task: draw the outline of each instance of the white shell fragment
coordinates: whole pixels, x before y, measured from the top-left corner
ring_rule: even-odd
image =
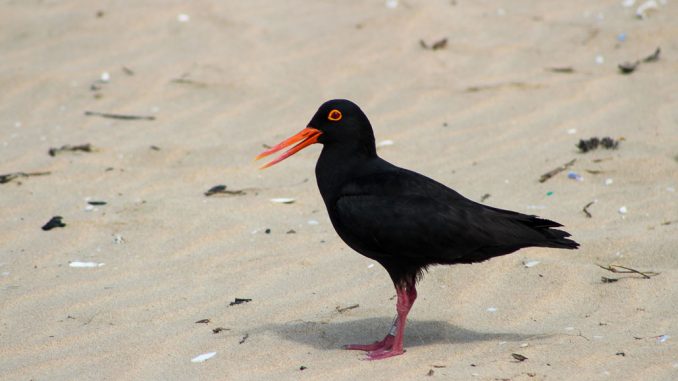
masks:
[[[628,212],[628,210],[626,206],[623,206],[619,208],[618,212],[623,215],[623,214],[627,214]]]
[[[316,220],[309,220],[306,222],[310,225],[317,225],[320,223]]]
[[[388,146],[390,146],[394,144],[394,141],[392,140],[384,140],[376,144],[377,149],[378,148]]]
[[[659,7],[658,3],[654,0],[649,0],[640,5],[636,10],[636,16],[639,18],[643,19],[647,16],[647,12],[650,10],[655,10]]]
[[[270,199],[271,202],[285,204],[290,204],[295,202],[295,199],[293,198],[274,198]]]
[[[190,16],[186,14],[178,14],[177,16],[177,20],[184,23],[190,21]]]
[[[488,312],[492,312],[493,313],[497,311],[497,308],[495,307],[489,307],[485,310]]]
[[[530,268],[535,266],[540,263],[540,261],[534,260],[528,260],[530,261],[523,262],[523,264],[526,268]]]
[[[101,267],[105,265],[105,263],[89,262],[77,261],[73,261],[69,263],[69,267],[78,268],[94,268]]]
[[[667,341],[670,337],[669,335],[661,335],[657,337],[657,342],[659,343],[663,343]]]
[[[100,80],[103,82],[109,82],[111,77],[109,72],[104,71],[104,72],[101,73]]]
[[[191,362],[196,363],[201,363],[215,356],[216,354],[216,352],[209,352],[207,353],[201,354],[191,359]]]

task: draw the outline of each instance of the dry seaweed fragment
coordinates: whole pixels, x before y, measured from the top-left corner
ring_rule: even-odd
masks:
[[[539,182],[542,183],[546,181],[557,174],[565,170],[573,165],[576,161],[576,159],[572,159],[572,160],[540,176]]]
[[[51,174],[51,172],[47,171],[43,172],[34,172],[30,173],[22,172],[17,172],[1,175],[0,176],[0,184],[8,183],[9,182],[17,178],[22,177],[40,176],[47,175]]]
[[[617,149],[619,144],[622,139],[616,140],[612,138],[608,137],[599,138],[597,137],[593,137],[589,139],[581,139],[576,146],[583,153],[596,149],[600,146],[606,149]]]
[[[618,64],[618,68],[622,74],[629,74],[635,71],[640,63],[647,63],[656,62],[659,58],[661,50],[658,46],[654,53],[646,57],[641,60],[639,59],[633,62],[628,61]]]
[[[448,41],[446,37],[435,42],[429,47],[427,43],[422,39],[421,38],[419,42],[421,47],[425,49],[433,50],[433,51],[445,48],[447,45]]]
[[[97,116],[105,118],[117,119],[122,120],[149,120],[151,121],[156,119],[155,116],[133,115],[121,114],[107,113],[92,111],[85,111],[85,116]]]
[[[94,152],[92,145],[88,143],[84,144],[78,145],[65,145],[59,148],[49,148],[48,154],[53,157],[57,155],[56,154],[67,151],[73,152],[77,151],[88,152]]]
[[[249,335],[250,334],[246,333],[239,342],[239,344],[242,344],[248,339]]]
[[[229,304],[229,306],[237,305],[249,302],[253,300],[249,298],[238,298],[236,297],[234,301]]]
[[[42,230],[47,231],[59,227],[64,227],[67,225],[62,221],[63,217],[61,216],[54,216],[41,228]]]
[[[512,357],[519,362],[522,362],[528,359],[526,356],[516,353],[511,353]]]
[[[568,74],[573,73],[575,72],[574,68],[570,67],[551,67],[546,70],[556,73],[564,73]]]
[[[359,304],[354,304],[349,306],[341,308],[338,306],[335,308],[337,312],[342,313],[348,310],[354,309],[359,307]]]
[[[644,62],[648,63],[649,62],[655,62],[659,60],[660,55],[661,51],[660,47],[657,47],[654,53],[644,58],[643,61]]]
[[[204,195],[208,197],[214,195],[220,194],[221,195],[227,195],[231,196],[238,195],[244,195],[247,193],[243,190],[227,190],[227,186],[222,184],[214,186],[204,193]]]
[[[587,209],[595,203],[595,201],[592,201],[590,202],[584,206],[582,210],[585,214],[587,218],[592,218],[592,217],[591,213]]]
[[[637,68],[640,63],[640,61],[630,62],[627,61],[622,63],[618,64],[618,67],[622,74],[629,74],[633,72]]]

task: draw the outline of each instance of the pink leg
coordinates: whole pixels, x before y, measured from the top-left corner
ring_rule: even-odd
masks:
[[[417,293],[414,285],[407,287],[396,287],[397,297],[397,305],[396,303],[397,316],[389,334],[381,341],[376,342],[372,344],[362,345],[348,345],[343,348],[347,349],[351,349],[368,351],[366,360],[376,360],[383,359],[399,355],[404,353],[403,344],[403,340],[407,316],[417,297]]]

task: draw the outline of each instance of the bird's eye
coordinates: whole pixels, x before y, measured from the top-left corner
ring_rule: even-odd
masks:
[[[328,120],[336,122],[342,119],[342,114],[339,110],[335,109],[334,109],[330,111],[328,115]]]

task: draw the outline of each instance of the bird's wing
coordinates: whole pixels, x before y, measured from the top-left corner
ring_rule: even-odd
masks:
[[[430,198],[409,195],[399,196],[389,196],[364,194],[340,197],[336,204],[336,214],[346,235],[355,239],[363,249],[387,255],[412,258],[444,259],[452,260],[451,256],[463,256],[493,241],[492,237],[485,231],[476,225],[476,221],[467,210],[450,206]]]
[[[566,233],[549,229],[560,225],[551,221],[510,211],[489,207],[470,201],[451,189],[424,176],[405,170],[387,172],[359,178],[344,187],[335,204],[335,217],[340,223],[343,238],[358,251],[364,250],[376,253],[439,263],[474,262],[509,253],[522,247],[533,246],[558,246],[563,243],[558,240],[568,235]]]
[[[347,236],[367,250],[378,252],[383,254],[445,262],[454,261],[483,250],[484,247],[502,244],[502,231],[511,229],[511,222],[495,221],[489,230],[487,224],[492,223],[493,211],[467,199],[451,189],[417,173],[399,169],[381,172],[358,178],[343,187],[341,194],[335,204],[336,216]]]

